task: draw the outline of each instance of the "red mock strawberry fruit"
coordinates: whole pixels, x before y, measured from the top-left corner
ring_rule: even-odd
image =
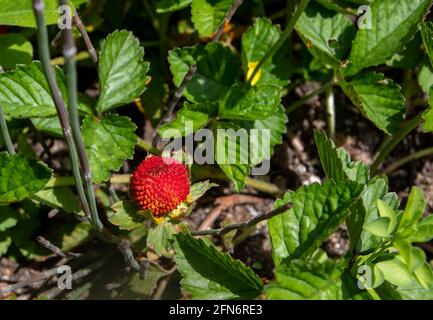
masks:
[[[131,195],[142,210],[147,210],[151,212],[153,216],[160,217],[171,212],[187,199],[190,192],[190,185],[189,174],[185,166],[180,163],[176,160],[172,158],[165,158],[158,156],[150,156],[141,162],[131,177],[130,186]]]

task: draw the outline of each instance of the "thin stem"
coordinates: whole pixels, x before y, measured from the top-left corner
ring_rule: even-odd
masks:
[[[150,144],[140,138],[138,138],[136,146],[146,151],[151,154],[156,155],[161,155],[162,151],[154,147]]]
[[[197,70],[197,66],[194,64],[190,66],[188,71],[182,81],[180,85],[176,90],[172,98],[169,103],[167,111],[165,115],[158,124],[156,128],[155,127],[155,132],[153,142],[153,146],[155,146],[159,143],[160,137],[158,133],[159,128],[165,123],[171,121],[173,117],[173,113],[175,108],[183,94],[188,84],[191,80],[195,74]]]
[[[286,108],[286,113],[288,113],[288,114],[293,112],[303,105],[309,101],[314,97],[319,95],[327,91],[330,87],[334,86],[334,82],[328,82],[319,88],[304,96]]]
[[[303,11],[304,11],[310,0],[301,0],[300,4],[297,6],[296,10],[293,15],[290,19],[285,30],[281,35],[279,39],[263,57],[256,66],[248,80],[250,84],[260,69],[268,59],[272,57],[283,44],[290,35],[294,28],[296,23]]]
[[[2,134],[3,139],[5,143],[7,150],[10,154],[14,154],[16,153],[11,139],[7,125],[6,120],[4,116],[3,110],[0,105],[0,123]]]
[[[243,223],[237,223],[229,225],[223,228],[217,229],[202,230],[196,231],[191,232],[192,235],[197,236],[211,235],[216,236],[221,236],[235,230],[244,230],[252,227],[258,224],[259,222],[270,219],[289,210],[292,206],[289,202],[287,204],[261,215],[259,215],[248,221]]]
[[[421,112],[420,114],[408,122],[405,127],[401,129],[390,138],[387,143],[384,143],[378,152],[372,165],[371,164],[371,168],[372,176],[376,174],[379,168],[385,159],[392,151],[408,134],[419,126],[423,120]]]
[[[230,22],[235,13],[243,2],[243,0],[235,0],[234,4],[232,6],[227,12],[223,21],[217,30],[213,37],[213,42],[218,42],[220,39],[224,31],[225,25]]]
[[[334,140],[335,140],[335,131],[336,121],[335,116],[336,118],[335,109],[335,100],[334,96],[333,89],[332,87],[328,87],[326,91],[326,113],[327,119],[328,133],[330,137]]]
[[[433,147],[430,147],[411,154],[394,162],[390,165],[384,170],[384,173],[388,174],[396,170],[406,164],[424,157],[431,156],[433,155]]]
[[[92,176],[86,152],[81,133],[80,122],[78,110],[77,83],[77,77],[75,56],[77,51],[73,35],[72,29],[66,28],[63,31],[64,46],[63,53],[65,60],[68,95],[68,101],[69,113],[71,121],[73,138],[78,152],[78,156],[86,187],[87,196],[87,200],[90,205],[91,220],[94,227],[101,232],[103,227],[98,215],[92,180]],[[67,5],[69,1],[65,0],[59,0],[60,5]]]
[[[86,215],[90,216],[90,211],[85,194],[80,173],[77,151],[75,146],[69,121],[69,117],[56,80],[56,76],[53,68],[50,63],[49,43],[47,29],[45,23],[45,4],[43,0],[33,0],[33,8],[37,24],[37,37],[40,59],[42,63],[44,74],[49,85],[50,91],[53,98],[57,113],[69,151],[72,165],[72,170],[81,205]]]
[[[98,56],[96,51],[88,34],[84,25],[81,20],[79,15],[76,9],[75,10],[73,20],[75,24],[80,32],[82,36],[87,49],[89,53],[91,59],[94,65],[97,66],[98,64]]]

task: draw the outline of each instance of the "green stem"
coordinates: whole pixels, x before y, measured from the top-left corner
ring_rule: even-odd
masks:
[[[419,151],[409,155],[394,162],[383,171],[387,174],[388,174],[394,171],[404,165],[412,161],[414,161],[424,157],[431,156],[433,155],[433,147],[431,147]]]
[[[14,154],[16,153],[11,139],[10,136],[6,121],[5,117],[4,116],[3,110],[0,105],[0,123],[2,134],[3,139],[5,143],[7,149],[10,154]]]
[[[33,8],[37,24],[37,39],[39,51],[39,55],[43,68],[45,77],[48,83],[51,94],[53,98],[57,113],[69,151],[72,165],[72,170],[76,187],[82,207],[86,215],[90,216],[90,211],[84,191],[81,177],[77,152],[73,139],[72,132],[69,121],[69,117],[56,80],[56,76],[53,68],[50,62],[49,43],[47,30],[45,22],[45,4],[43,0],[33,0]]]
[[[96,203],[92,180],[92,176],[86,152],[81,133],[81,128],[78,110],[77,83],[77,79],[76,62],[75,58],[77,50],[75,44],[72,29],[65,28],[63,31],[64,45],[63,54],[65,58],[66,76],[68,95],[68,102],[69,114],[71,122],[73,138],[78,152],[78,156],[86,187],[87,200],[90,205],[91,220],[94,227],[100,232],[102,231],[104,227],[99,218]],[[68,4],[68,0],[60,0],[59,4],[64,6]],[[75,11],[76,16],[79,15]]]
[[[136,146],[146,151],[151,154],[156,155],[160,155],[162,154],[161,150],[158,149],[154,147],[150,144],[146,142],[140,138],[138,138]]]
[[[335,140],[335,131],[336,121],[335,116],[336,118],[335,109],[335,100],[334,96],[333,89],[332,87],[328,87],[326,91],[326,115],[327,119],[328,133],[332,140]]]
[[[392,151],[406,136],[420,125],[423,120],[421,112],[420,114],[408,122],[405,127],[401,129],[396,133],[385,143],[382,146],[379,150],[372,165],[371,164],[371,168],[372,176],[376,174],[379,168],[385,159]]]
[[[301,0],[300,4],[297,6],[296,10],[293,15],[290,19],[285,30],[281,35],[279,39],[271,48],[259,62],[254,69],[251,75],[248,80],[250,84],[260,69],[268,59],[272,57],[276,52],[283,44],[290,35],[294,28],[296,23],[303,11],[304,11],[310,0]]]
[[[306,103],[311,99],[314,97],[319,95],[325,92],[334,85],[333,81],[325,84],[319,88],[304,96],[303,97],[287,107],[286,109],[286,113],[288,113],[288,114],[293,112]]]

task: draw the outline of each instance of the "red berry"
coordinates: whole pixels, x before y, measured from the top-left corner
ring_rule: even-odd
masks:
[[[172,158],[165,158],[158,156],[151,156],[142,161],[133,174],[130,183],[130,188],[132,197],[143,210],[149,210],[154,216],[158,217],[170,212],[178,207],[179,204],[186,200],[190,192],[190,187],[189,174],[185,166],[180,163],[176,160]]]

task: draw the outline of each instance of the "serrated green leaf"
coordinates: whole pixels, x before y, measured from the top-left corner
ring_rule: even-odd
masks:
[[[191,18],[195,28],[199,31],[200,35],[206,37],[210,37],[214,33],[224,20],[226,13],[231,6],[234,0],[192,0],[191,9]]]
[[[281,31],[278,25],[273,25],[269,19],[265,18],[256,18],[252,26],[245,31],[242,36],[242,62],[245,78],[247,78],[250,63],[256,63],[262,59],[273,45],[278,41],[281,35]],[[275,54],[264,63],[260,70],[260,78],[256,85],[260,85],[267,83],[280,86],[284,86],[288,84],[290,75],[293,71],[289,51],[289,45],[285,42]]]
[[[112,211],[109,212],[107,216],[108,220],[114,225],[118,226],[120,230],[125,230],[129,231],[134,229],[142,225],[145,219],[144,216],[140,216],[138,213],[139,210],[136,204],[132,201],[119,201],[112,206]]]
[[[403,49],[405,44],[416,31],[418,23],[422,20],[427,13],[428,9],[431,4],[431,0],[384,0],[380,1],[375,1],[371,6],[372,29],[359,29],[355,38],[349,58],[350,64],[345,74],[353,75],[365,68],[379,65],[384,63],[395,53]]]
[[[340,81],[340,85],[345,93],[351,100],[354,105],[362,112],[364,116],[370,120],[380,129],[386,133],[391,134],[396,132],[400,127],[403,120],[404,110],[404,99],[400,87],[391,80],[387,78],[381,73],[365,73],[356,77],[350,82]]]
[[[78,200],[76,196],[69,187],[56,187],[42,190],[33,195],[32,200],[36,201],[40,203],[45,204],[51,207],[63,210],[68,213],[75,213],[80,215],[84,215]]]
[[[355,34],[355,28],[353,24],[346,15],[327,10],[317,3],[311,2],[296,23],[296,30],[306,44],[308,48],[313,55],[324,63],[334,68],[338,68],[348,52]]]
[[[215,104],[191,104],[186,102],[183,108],[177,112],[176,117],[173,121],[162,125],[159,130],[162,139],[178,138],[190,134],[199,130],[205,127],[211,118],[216,115],[217,107]]]
[[[19,213],[15,209],[8,206],[0,206],[0,232],[2,232],[13,227],[17,224],[20,217]]]
[[[169,256],[171,246],[170,242],[173,238],[173,236],[176,232],[172,223],[165,221],[160,222],[155,228],[149,230],[147,237],[147,246],[153,249],[158,255],[163,256]]]
[[[356,162],[352,162],[348,153],[344,148],[339,148],[337,149],[333,141],[327,137],[327,135],[323,131],[315,130],[314,133],[314,137],[323,169],[327,177],[335,181],[341,181],[348,180],[356,182],[360,184],[366,184],[369,179],[369,167],[360,161]]]
[[[93,180],[98,183],[104,181],[109,178],[111,171],[117,171],[125,160],[132,158],[137,140],[135,133],[136,127],[134,123],[127,117],[112,114],[100,119],[90,116],[83,121],[82,131],[83,139],[93,176]]]
[[[161,13],[172,12],[180,10],[188,6],[189,6],[192,1],[193,0],[156,0],[156,5],[157,13]]]
[[[278,87],[270,85],[264,85],[257,87],[252,87],[246,84],[237,84],[232,86],[221,99],[219,103],[218,114],[221,119],[253,120],[252,121],[261,119],[262,120],[268,118],[278,110],[281,98],[281,89]]]
[[[183,48],[175,48],[169,52],[168,60],[170,65],[170,69],[173,75],[173,80],[176,86],[180,86],[191,65],[194,64],[197,66],[197,71],[192,79],[188,84],[184,92],[184,96],[189,100],[196,103],[205,103],[217,101],[239,78],[239,62],[235,54],[229,48],[217,43],[208,43],[210,44]]]
[[[147,73],[149,69],[149,63],[143,60],[144,54],[144,50],[140,45],[139,41],[131,32],[123,30],[124,31],[116,31],[108,36],[104,42],[101,49],[99,65],[100,93],[96,108],[99,113],[124,105],[131,102],[145,91],[148,78]]]
[[[190,234],[180,233],[175,236],[174,248],[176,253],[175,258],[179,270],[182,275],[183,279],[181,283],[183,288],[191,294],[193,299],[213,299],[217,300],[228,299],[252,299],[257,297],[263,289],[263,285],[259,277],[250,269],[241,262],[232,258],[230,255],[220,252],[211,244],[206,244],[203,240],[193,238]]]
[[[5,69],[9,69],[14,68],[18,64],[27,64],[31,63],[33,56],[33,49],[32,45],[25,37],[20,34],[14,33],[10,33],[8,34],[0,35],[0,58],[1,66]]]
[[[258,165],[264,160],[270,160],[270,157],[273,153],[274,147],[282,143],[283,135],[288,131],[286,126],[288,119],[284,108],[281,104],[276,111],[272,115],[265,119],[261,120],[257,120],[252,123],[251,129],[256,130],[257,136],[250,131],[250,162],[252,166]],[[269,134],[265,134],[265,130],[269,130]],[[269,136],[269,142],[265,142],[264,139],[268,139]]]
[[[18,154],[14,155],[4,152],[0,152],[0,203],[8,203],[20,201],[28,197],[42,189],[48,182],[51,177],[52,170],[42,163],[32,159],[28,159],[23,156]]]
[[[299,188],[296,192],[287,192],[283,199],[278,199],[273,207],[277,208],[287,203],[292,203],[292,208],[268,221],[268,226],[274,251],[274,259],[276,266],[285,258],[295,259],[307,256],[316,250],[326,239],[351,212],[352,208],[360,197],[363,190],[362,186],[351,181],[335,183],[334,181],[328,180],[322,185],[316,183]]]
[[[56,109],[50,92],[49,87],[42,70],[41,62],[34,62],[27,66],[19,66],[13,71],[0,74],[0,102],[4,110],[5,115],[14,118],[29,118],[38,117],[42,118],[56,115]],[[66,88],[64,82],[64,77],[60,69],[56,67],[56,73],[60,90],[63,97],[67,97],[66,92]]]
[[[250,172],[251,167],[250,165],[249,142],[249,138],[248,131],[244,128],[240,127],[238,123],[233,123],[219,122],[216,127],[217,132],[215,142],[215,158],[216,162],[224,173],[233,181],[236,190],[239,191],[243,188],[246,179]]]
[[[343,300],[343,294],[341,276],[342,270],[337,261],[333,260],[328,260],[322,263],[312,260],[293,260],[288,263],[283,263],[278,266],[276,272],[276,281],[270,284],[265,287],[265,292],[267,299],[276,300]]]

